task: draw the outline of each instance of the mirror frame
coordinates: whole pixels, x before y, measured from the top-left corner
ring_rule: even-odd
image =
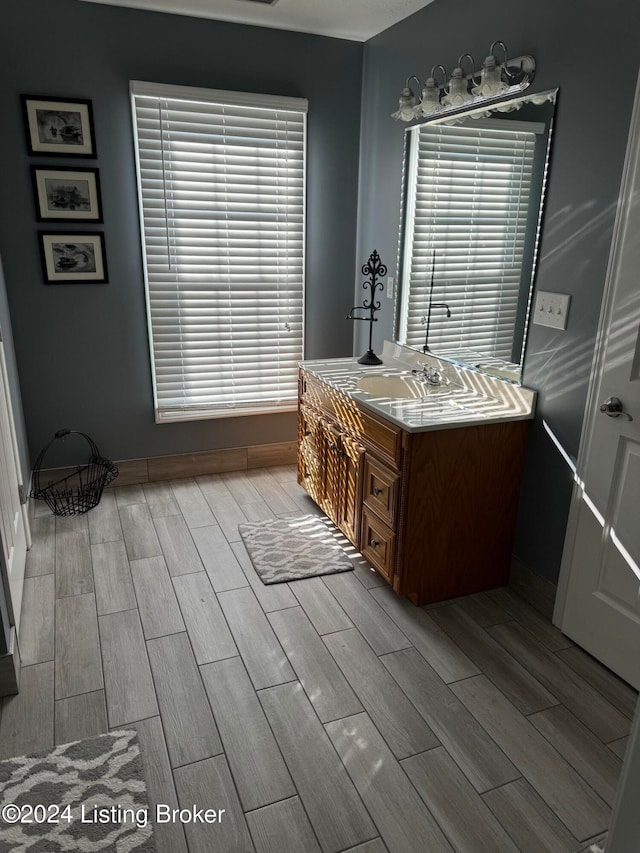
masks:
[[[403,139],[403,159],[401,199],[396,278],[398,284],[393,322],[393,340],[405,346],[412,346],[398,340],[406,284],[404,278],[406,209],[408,192],[409,172],[408,168],[409,134],[414,128],[426,125],[459,124],[467,118],[487,118],[496,112],[514,112],[526,104],[542,105],[546,103],[556,104],[559,92],[559,86],[539,93],[521,94],[499,100],[492,99],[491,103],[485,103],[481,106],[474,104],[447,114],[437,113],[415,121],[405,128]],[[544,214],[548,189],[555,115],[555,109],[549,121],[541,197],[537,220],[537,237],[531,271],[528,296],[528,306],[522,331],[522,345],[520,355],[520,375],[518,380],[513,380],[501,374],[494,374],[486,367],[482,369],[461,359],[440,355],[436,352],[430,353],[435,357],[518,385],[522,384],[529,327],[543,232]]]

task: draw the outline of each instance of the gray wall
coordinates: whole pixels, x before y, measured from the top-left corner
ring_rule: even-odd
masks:
[[[577,455],[596,332],[638,68],[637,46],[640,35],[640,6],[633,0],[613,0],[605,6],[593,0],[578,5],[547,0],[508,11],[501,0],[439,0],[368,42],[365,46],[361,146],[358,246],[358,264],[376,247],[392,272],[396,266],[401,183],[403,123],[390,119],[406,76],[416,73],[423,80],[433,64],[442,63],[450,70],[461,53],[470,52],[481,62],[495,38],[505,41],[512,55],[533,54],[538,68],[531,92],[560,87],[537,283],[537,288],[572,294],[568,328],[564,333],[532,325],[529,337],[523,383],[539,392],[537,417],[532,424],[520,504],[516,554],[531,569],[552,580],[557,580],[572,482],[572,474],[543,428],[544,419],[570,455]],[[382,315],[376,329],[376,346],[392,333],[393,304],[384,298]],[[356,341],[356,353],[365,348],[361,335]]]
[[[58,428],[68,426],[92,434],[105,456],[122,459],[289,440],[295,438],[295,415],[287,414],[159,425],[154,423],[148,349],[129,97],[129,79],[304,97],[309,99],[308,138],[307,273],[307,358],[350,355],[353,329],[343,319],[352,302],[358,168],[359,120],[363,45],[355,42],[68,0],[12,0],[3,11],[3,68],[0,86],[0,183],[4,203],[0,208],[0,249],[3,257],[32,459]],[[46,286],[42,282],[38,245],[36,221],[29,172],[30,163],[99,166],[101,178],[110,284]],[[93,100],[98,163],[67,158],[27,157],[19,94],[87,97]]]

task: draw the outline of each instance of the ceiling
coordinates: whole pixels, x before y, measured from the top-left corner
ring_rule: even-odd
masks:
[[[360,41],[365,41],[429,4],[433,0],[278,0],[272,5],[264,0],[163,0],[83,0],[90,2],[178,14],[309,33]]]

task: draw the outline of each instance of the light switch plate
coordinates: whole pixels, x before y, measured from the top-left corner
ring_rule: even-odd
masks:
[[[568,295],[542,291],[537,291],[536,296],[534,311],[533,323],[562,330],[566,329],[569,306],[571,297]]]
[[[388,299],[393,299],[394,293],[394,276],[387,276],[387,284],[386,295]]]

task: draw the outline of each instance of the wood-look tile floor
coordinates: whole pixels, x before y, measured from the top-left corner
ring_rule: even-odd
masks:
[[[18,696],[3,699],[0,720],[0,757],[22,754],[118,728],[135,728],[139,733],[151,805],[226,809],[221,822],[211,825],[168,823],[155,826],[158,853],[256,851],[260,853],[381,853],[451,853],[577,853],[605,834],[637,694],[578,648],[514,592],[507,588],[421,609],[398,597],[361,559],[354,572],[265,587],[254,573],[237,530],[238,522],[318,511],[296,483],[291,466],[110,489],[97,508],[82,516],[55,520],[41,503],[35,507],[22,614],[22,689]]]

